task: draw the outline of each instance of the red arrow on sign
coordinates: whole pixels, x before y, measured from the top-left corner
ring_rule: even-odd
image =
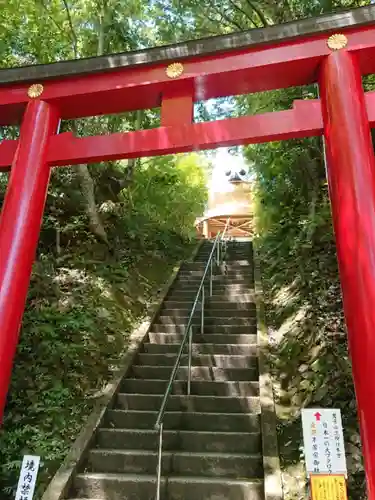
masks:
[[[322,415],[318,412],[317,412],[313,415],[316,417],[316,421],[320,421],[320,419]]]

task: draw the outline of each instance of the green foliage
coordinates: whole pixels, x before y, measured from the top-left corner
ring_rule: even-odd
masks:
[[[2,498],[12,498],[22,455],[28,452],[41,455],[43,462],[39,484],[39,494],[63,459],[98,396],[118,365],[127,348],[129,333],[145,314],[149,302],[168,278],[172,265],[191,251],[192,223],[201,212],[205,201],[204,175],[194,155],[182,155],[178,157],[151,160],[139,168],[131,188],[126,190],[118,203],[108,202],[102,204],[103,220],[109,235],[110,247],[98,242],[87,228],[87,218],[79,212],[79,205],[74,205],[76,184],[63,184],[69,176],[69,171],[55,172],[46,210],[46,222],[43,228],[37,262],[35,266],[4,421],[0,436],[2,462],[0,466]]]
[[[247,151],[247,157],[251,160],[256,177],[255,202],[257,219],[258,243],[261,252],[263,277],[266,293],[268,321],[272,344],[269,354],[272,363],[275,390],[280,421],[279,430],[282,463],[284,470],[286,498],[302,498],[300,483],[304,481],[304,471],[301,461],[302,442],[300,416],[300,409],[307,406],[336,407],[342,409],[349,466],[350,498],[365,499],[364,479],[354,391],[351,375],[351,366],[348,354],[328,196],[324,167],[319,140],[307,139],[302,141],[291,141],[251,147]]]
[[[157,24],[158,30],[163,36],[164,40],[175,42],[189,39],[228,33],[235,31],[241,31],[253,28],[259,28],[295,19],[318,15],[323,13],[348,9],[371,4],[371,0],[235,0],[208,0],[204,3],[199,0],[153,0],[154,12],[164,13]]]
[[[145,213],[149,220],[166,230],[180,232],[193,236],[194,232],[194,222],[196,214],[203,213],[206,196],[206,179],[200,157],[194,153],[189,155],[170,156],[154,161],[146,161],[135,172],[133,188],[125,192],[124,196],[126,197],[125,210],[131,209],[133,214]]]

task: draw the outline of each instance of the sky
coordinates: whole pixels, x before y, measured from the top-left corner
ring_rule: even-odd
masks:
[[[225,174],[226,171],[231,170],[239,171],[243,168],[247,173],[248,168],[242,155],[240,149],[237,155],[230,154],[228,148],[218,148],[214,153],[212,159],[213,169],[211,178],[209,181],[209,190],[211,191],[220,192],[227,191],[230,186],[228,179]]]

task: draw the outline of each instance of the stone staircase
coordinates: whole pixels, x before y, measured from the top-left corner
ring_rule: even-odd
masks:
[[[253,264],[251,243],[228,242],[226,261],[215,274],[212,297],[207,299],[204,335],[200,333],[200,318],[194,322],[192,384],[191,397],[186,397],[187,355],[183,357],[165,415],[163,450],[161,499],[166,500],[260,500],[264,498],[264,480],[260,412],[256,314],[253,285]],[[212,247],[211,242],[204,242],[194,262],[184,264],[167,297],[129,374],[123,381],[113,407],[106,410],[106,414],[81,467],[75,476],[67,499],[122,500],[155,499],[158,434],[154,429],[156,418],[204,269]]]

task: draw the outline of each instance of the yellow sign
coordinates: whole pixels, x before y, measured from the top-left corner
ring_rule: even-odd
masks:
[[[311,492],[311,496],[312,500],[347,500],[346,481],[345,476],[341,475],[310,475]]]

